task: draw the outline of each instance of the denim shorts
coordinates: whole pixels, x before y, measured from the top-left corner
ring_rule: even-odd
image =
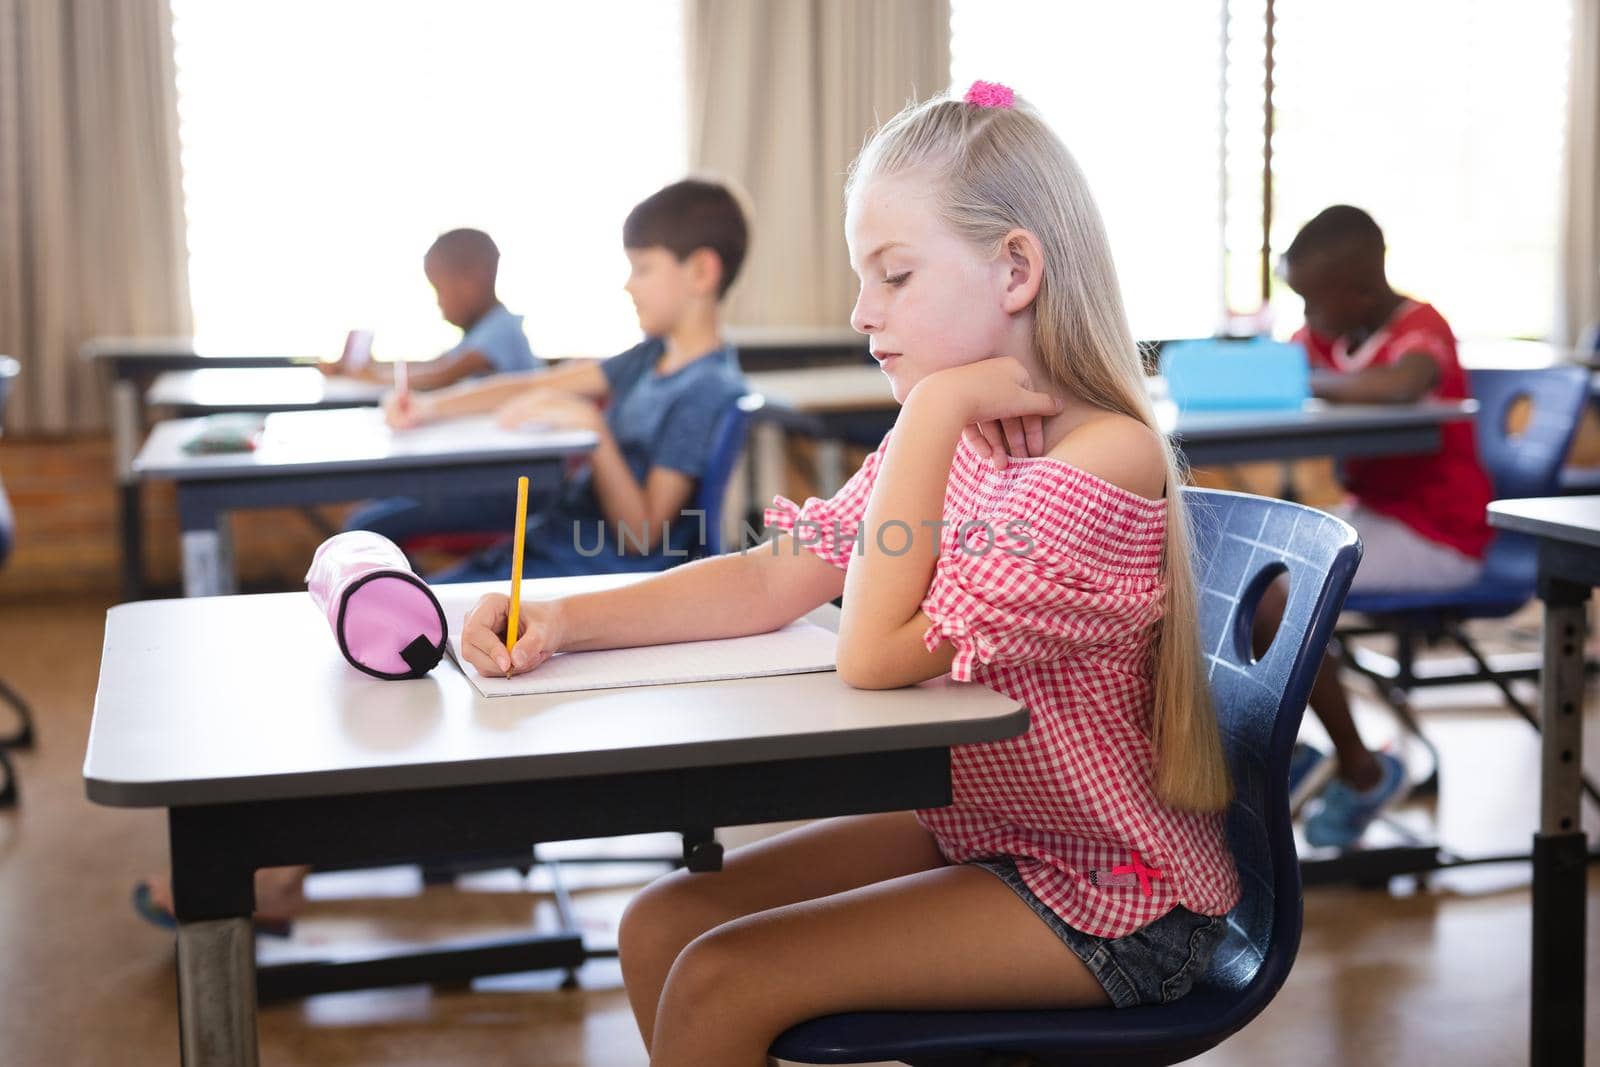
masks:
[[[1203,916],[1179,906],[1144,927],[1118,938],[1105,938],[1078,931],[1067,924],[1031,892],[1009,856],[978,859],[971,864],[992,871],[1021,898],[1082,961],[1103,988],[1114,1006],[1119,1008],[1172,1002],[1187,994],[1227,932],[1226,916]]]

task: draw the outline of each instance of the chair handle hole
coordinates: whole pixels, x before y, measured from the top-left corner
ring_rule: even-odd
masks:
[[[1242,665],[1253,665],[1265,658],[1276,641],[1290,591],[1288,567],[1282,560],[1276,560],[1262,566],[1243,586],[1234,618],[1233,633],[1234,654]]]

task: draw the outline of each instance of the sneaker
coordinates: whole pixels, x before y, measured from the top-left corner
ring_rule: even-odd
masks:
[[[1380,752],[1374,754],[1382,770],[1382,779],[1366,791],[1356,790],[1343,780],[1335,780],[1323,791],[1305,822],[1306,841],[1315,846],[1346,848],[1358,842],[1372,821],[1384,811],[1404,798],[1407,788],[1405,769],[1400,760],[1391,754]]]
[[[1292,752],[1288,778],[1289,801],[1291,814],[1297,814],[1303,805],[1320,791],[1333,775],[1336,766],[1329,754],[1310,744],[1296,741]]]

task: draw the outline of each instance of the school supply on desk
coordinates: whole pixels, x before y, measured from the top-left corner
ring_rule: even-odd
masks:
[[[306,579],[311,599],[326,617],[336,637],[341,652],[355,668],[378,679],[395,680],[420,677],[436,666],[443,656],[449,637],[445,615],[430,588],[412,571],[402,551],[389,540],[371,531],[348,531],[328,539],[317,550]]]
[[[517,495],[513,544],[513,555],[506,641],[508,657],[514,650],[518,635],[522,580],[525,550],[529,481],[526,476],[519,476],[517,483]]]
[[[458,634],[449,646],[461,669],[480,694],[489,697],[558,693],[585,690],[674,684],[829,671],[835,670],[837,635],[832,631],[802,619],[773,632],[743,637],[630,648],[558,653],[532,671],[509,678],[483,676],[463,658]]]
[[[181,448],[186,454],[193,455],[240,453],[253,451],[259,443],[265,421],[264,416],[258,413],[241,412],[215,414],[199,419],[195,431],[182,442]]]
[[[364,368],[370,360],[373,331],[364,329],[356,329],[348,332],[340,361],[343,372],[347,374],[355,374]]]
[[[1297,344],[1259,337],[1246,340],[1200,339],[1167,342],[1161,349],[1161,369],[1170,397],[1180,411],[1225,410],[1299,409],[1310,396],[1309,363],[1304,349]]]
[[[409,382],[409,364],[402,360],[394,364],[394,388],[399,409],[403,412],[408,410],[411,398],[411,392]]]

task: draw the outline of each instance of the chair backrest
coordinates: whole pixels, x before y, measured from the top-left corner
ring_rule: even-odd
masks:
[[[1470,375],[1471,391],[1479,406],[1476,422],[1479,455],[1492,481],[1496,499],[1509,499],[1559,494],[1560,473],[1589,395],[1591,371],[1580,366],[1558,366],[1534,370],[1473,370]],[[1508,421],[1514,406],[1524,398],[1532,404],[1524,429],[1514,436],[1509,432]]]
[[[1478,452],[1492,483],[1495,499],[1560,495],[1560,473],[1589,396],[1591,371],[1579,366],[1559,366],[1534,370],[1471,370],[1471,390],[1479,405],[1476,421]],[[1533,542],[1525,536],[1498,531],[1491,542],[1484,561],[1484,577],[1500,586],[1522,587],[1530,598],[1536,585],[1536,552]],[[1511,435],[1508,423],[1514,407],[1525,398],[1530,404],[1521,433]]]
[[[1242,898],[1229,917],[1230,930],[1198,984],[1226,992],[1241,1025],[1263,1007],[1285,979],[1298,947],[1301,921],[1300,876],[1288,803],[1287,780],[1291,753],[1311,687],[1362,552],[1353,528],[1328,513],[1284,501],[1215,490],[1187,489],[1202,646],[1236,795],[1227,814],[1227,835],[1242,883]],[[1279,633],[1258,661],[1252,653],[1252,621],[1263,590],[1283,573],[1289,577],[1288,599]]]
[[[760,394],[748,393],[739,397],[723,414],[714,433],[711,454],[698,485],[693,507],[704,514],[704,543],[697,555],[712,556],[721,554],[724,549],[722,533],[724,505],[727,487],[745,445],[750,419],[765,402]]]

